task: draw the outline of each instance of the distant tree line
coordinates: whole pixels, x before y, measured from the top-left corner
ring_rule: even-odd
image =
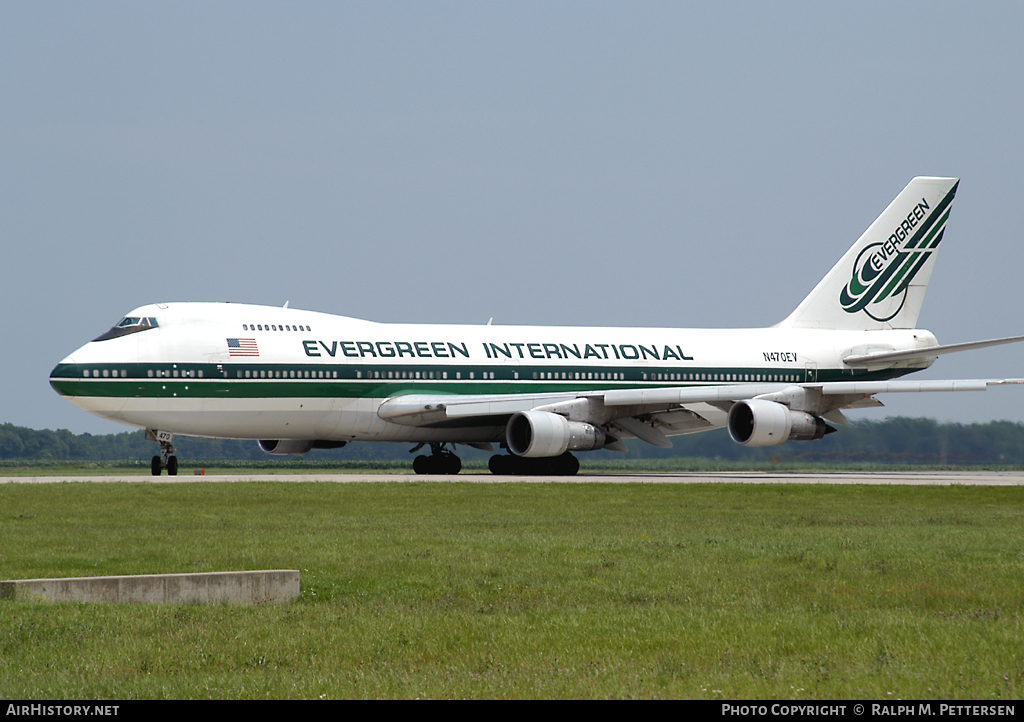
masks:
[[[791,461],[925,465],[1024,465],[1024,423],[1001,421],[974,424],[940,423],[930,419],[898,417],[878,421],[858,420],[815,442],[788,442],[777,447],[747,448],[733,442],[724,429],[673,438],[673,449],[660,449],[635,440],[626,441],[630,451],[626,454],[602,450],[580,454],[581,458],[656,458],[685,457],[739,461]],[[67,430],[36,430],[7,423],[0,426],[0,461],[148,461],[157,451],[157,443],[146,440],[143,430],[102,435],[74,434]],[[180,460],[266,460],[275,458],[261,451],[256,442],[175,436],[176,453]],[[337,450],[313,450],[304,456],[309,459],[368,460],[411,459],[412,444],[378,443],[354,443]],[[456,452],[465,459],[483,459],[491,454],[459,445]],[[430,453],[428,448],[418,453]]]
[[[662,449],[645,445],[639,450],[645,458],[686,457],[729,460],[760,461],[776,460],[833,463],[864,463],[926,465],[1024,465],[1024,423],[1001,421],[974,424],[942,423],[926,418],[895,417],[879,421],[865,420],[854,421],[819,440],[807,442],[789,442],[773,447],[747,448],[733,442],[725,429],[672,438],[673,449]]]

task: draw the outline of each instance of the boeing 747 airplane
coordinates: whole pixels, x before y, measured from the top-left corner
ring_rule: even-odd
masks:
[[[901,377],[930,366],[939,355],[1024,340],[1024,336],[945,345],[916,324],[958,183],[957,178],[915,177],[789,316],[769,329],[699,329],[422,325],[380,323],[296,309],[229,303],[160,303],[138,307],[109,330],[59,362],[49,377],[54,389],[73,403],[98,416],[145,429],[162,451],[152,459],[152,474],[177,474],[173,434],[255,440],[270,454],[293,454],[360,441],[407,442],[432,449],[414,460],[416,473],[456,474],[461,468],[456,443],[493,451],[495,443],[508,450],[491,457],[490,471],[501,474],[575,474],[580,465],[571,452],[601,449],[625,450],[628,437],[666,448],[670,437],[726,426],[733,440],[748,446],[777,445],[789,440],[817,440],[846,422],[842,410],[882,405],[874,397],[880,393],[983,390],[992,385],[1022,382],[1015,379],[912,381]]]

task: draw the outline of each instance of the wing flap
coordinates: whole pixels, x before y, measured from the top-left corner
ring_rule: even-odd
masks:
[[[685,387],[610,390],[598,393],[602,395],[606,406],[652,406],[723,401],[734,401],[774,392],[793,384],[746,384]]]
[[[613,424],[645,442],[660,448],[671,448],[672,444],[662,431],[650,424],[633,417],[624,417],[615,420]]]
[[[574,399],[579,395],[575,393],[550,393],[544,394],[447,395],[413,394],[394,397],[385,400],[378,409],[378,416],[384,420],[404,425],[419,426],[429,426],[460,419],[466,420],[481,417],[494,417],[510,416],[518,411],[529,410],[538,406]]]

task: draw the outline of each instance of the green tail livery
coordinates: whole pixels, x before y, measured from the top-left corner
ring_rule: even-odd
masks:
[[[855,262],[851,279],[840,293],[840,303],[847,313],[865,312],[870,317],[881,322],[890,321],[902,310],[910,284],[931,257],[942,239],[949,213],[949,207],[957,190],[955,184],[939,205],[932,210],[926,198],[921,199],[884,242],[871,244],[861,251]]]

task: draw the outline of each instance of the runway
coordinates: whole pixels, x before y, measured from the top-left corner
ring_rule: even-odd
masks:
[[[938,472],[850,472],[816,473],[719,472],[655,473],[584,473],[571,477],[547,476],[497,476],[487,473],[464,473],[453,476],[394,473],[379,474],[361,473],[234,474],[212,475],[183,474],[176,476],[125,475],[35,476],[0,477],[0,484],[79,483],[229,483],[252,482],[381,483],[498,483],[687,484],[725,483],[734,484],[818,484],[1010,486],[1024,485],[1024,471],[999,472],[979,471],[942,471]]]

